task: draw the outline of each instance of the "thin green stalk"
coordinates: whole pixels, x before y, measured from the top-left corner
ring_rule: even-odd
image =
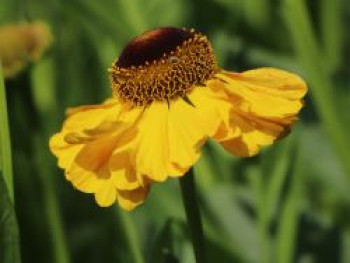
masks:
[[[321,33],[323,48],[327,62],[330,72],[334,72],[341,64],[342,54],[344,50],[343,46],[344,40],[343,42],[345,27],[345,22],[343,25],[343,18],[344,20],[343,11],[343,0],[320,0],[320,15]]]
[[[294,261],[295,250],[297,238],[298,220],[300,211],[300,207],[302,192],[302,184],[303,168],[302,161],[304,157],[302,149],[296,148],[292,154],[290,158],[292,163],[288,165],[290,166],[288,172],[291,177],[290,186],[281,210],[281,213],[279,217],[279,224],[277,235],[277,262],[290,263]],[[300,143],[298,141],[296,147],[299,147]]]
[[[264,178],[262,173],[258,169],[250,171],[254,174],[255,180],[254,184],[259,196],[258,203],[258,224],[259,238],[261,249],[261,262],[265,263],[269,263],[271,258],[271,245],[269,231],[269,222],[270,224],[268,210],[266,207],[267,199],[267,195],[266,190],[264,184]]]
[[[326,130],[330,136],[333,142],[347,174],[350,180],[350,147],[347,138],[346,130],[338,116],[339,112],[337,111],[336,102],[337,101],[334,97],[334,91],[331,80],[330,72],[320,48],[316,40],[315,34],[311,24],[309,15],[306,6],[305,1],[301,0],[284,0],[283,12],[286,23],[290,31],[293,44],[297,55],[307,75],[307,79],[312,88],[311,92],[320,117]]]
[[[261,259],[263,263],[269,263],[271,259],[271,251],[270,253],[271,247],[269,231],[269,222],[267,218],[266,212],[264,212],[260,210],[259,213],[258,226],[260,242],[262,255],[262,259]]]
[[[11,144],[9,127],[8,120],[7,104],[6,97],[6,93],[4,81],[2,71],[1,64],[0,67],[0,149],[1,165],[5,182],[7,187],[10,199],[14,205],[14,197],[13,176],[12,163]]]
[[[115,213],[118,218],[118,222],[120,223],[124,233],[127,244],[130,250],[130,253],[129,253],[132,257],[132,262],[137,263],[143,263],[145,262],[142,254],[141,251],[140,245],[137,237],[137,233],[134,225],[129,216],[126,212],[120,210],[119,206],[115,206]]]
[[[206,262],[203,228],[201,220],[200,213],[196,196],[195,183],[192,167],[183,177],[179,179],[181,188],[183,202],[191,234],[195,258],[197,263],[202,263]]]

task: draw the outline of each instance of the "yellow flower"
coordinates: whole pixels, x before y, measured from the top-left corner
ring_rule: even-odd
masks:
[[[287,134],[303,104],[302,99],[307,90],[304,81],[295,74],[272,68],[262,68],[241,73],[229,72],[219,68],[210,43],[206,36],[193,30],[173,28],[160,28],[145,33],[132,40],[125,48],[110,70],[112,85],[114,96],[101,105],[86,106],[70,109],[67,118],[60,133],[55,134],[50,141],[50,148],[57,157],[59,166],[65,170],[66,177],[78,190],[88,193],[94,193],[97,203],[101,206],[109,206],[117,201],[122,208],[130,210],[143,202],[152,183],[163,181],[170,177],[179,177],[185,174],[196,162],[200,156],[201,147],[208,138],[213,138],[223,145],[227,150],[238,156],[251,156],[257,154],[261,146],[268,145]]]
[[[36,23],[24,24],[8,24],[0,27],[0,59],[4,72],[5,77],[12,77],[14,76],[24,69],[28,62],[33,62],[39,59],[45,50],[52,44],[52,34],[47,24],[42,22],[34,22]]]

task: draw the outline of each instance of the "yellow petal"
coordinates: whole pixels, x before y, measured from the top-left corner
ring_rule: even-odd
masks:
[[[101,176],[97,176],[95,172],[84,169],[81,167],[75,164],[73,164],[69,171],[66,172],[66,179],[70,181],[75,188],[85,193],[93,193],[97,192],[100,188],[102,184],[107,178],[102,178]]]
[[[299,77],[297,75],[280,70],[271,68],[262,68],[260,69],[252,70],[241,73],[227,73],[217,74],[218,78],[226,82],[225,89],[231,99],[234,99],[237,108],[244,112],[254,114],[258,116],[282,118],[294,115],[300,110],[303,105],[301,99],[307,91],[306,83]]]
[[[118,198],[120,205],[125,209],[130,210],[141,203],[146,196],[151,180],[147,178],[144,180],[139,172],[135,170],[135,162],[131,162],[131,157],[136,158],[132,148],[137,140],[139,131],[138,126],[133,124],[137,124],[144,111],[142,107],[134,108],[127,105],[120,105],[114,98],[106,101],[104,105],[96,105],[79,107],[71,109],[67,112],[68,116],[64,124],[61,132],[54,135],[50,141],[50,150],[58,157],[60,167],[64,168],[66,179],[70,181],[75,188],[86,193],[94,193],[97,204],[104,207],[112,205]],[[157,120],[156,112],[150,112],[156,126],[158,125]],[[150,123],[146,121],[145,123],[146,127]],[[142,187],[141,183],[146,186]],[[148,132],[152,132],[151,128]]]
[[[116,136],[103,136],[91,142],[86,144],[76,157],[75,161],[78,165],[87,170],[92,171],[96,171],[103,166],[107,164],[114,150],[117,147],[118,139],[120,139]]]
[[[235,155],[242,156],[251,156],[257,154],[261,146],[271,144],[277,139],[289,133],[290,127],[297,118],[299,112],[303,105],[302,98],[305,94],[307,90],[306,85],[302,79],[295,75],[284,71],[270,68],[263,68],[240,73],[223,73],[217,74],[217,78],[223,83],[214,87],[219,90],[224,89],[227,95],[227,100],[232,102],[232,110],[230,115],[229,125],[222,125],[214,138],[221,142],[224,147]]]
[[[231,139],[225,140],[221,140],[220,143],[229,151],[235,155],[243,157],[248,156],[253,156],[259,152],[260,146],[269,145],[273,143],[276,139],[280,137],[289,130],[288,126],[283,125],[254,117],[244,116],[236,112],[232,117],[232,124],[238,132],[239,136],[235,136]]]
[[[63,125],[63,130],[70,131],[78,131],[91,130],[96,128],[105,122],[109,123],[113,123],[117,121],[122,108],[121,104],[115,99],[109,99],[103,104],[92,105],[76,107],[77,108],[71,108],[67,110],[67,118]]]
[[[132,138],[132,133],[127,133],[127,129],[129,126],[118,125],[115,131],[95,137],[93,141],[87,142],[79,152],[74,160],[73,168],[68,169],[69,180],[71,180],[73,185],[82,191],[88,191],[83,186],[80,182],[81,180],[81,174],[90,175],[88,176],[93,177],[98,181],[100,179],[104,180],[107,179],[111,179],[110,184],[114,185],[115,180],[115,169],[121,170],[124,177],[126,177],[125,172],[130,166],[130,160],[127,158],[122,159],[118,157],[115,152],[120,151],[118,156],[128,156],[127,152],[122,151],[123,147],[124,146],[129,143]],[[89,185],[89,191],[95,191],[93,186]],[[85,181],[93,182],[93,178]],[[79,178],[79,180],[75,182],[74,178]],[[118,162],[118,167],[115,166],[116,161]],[[116,156],[119,160],[115,160]],[[121,180],[126,180],[125,178]]]
[[[181,98],[171,103],[168,111],[169,113],[168,125],[169,155],[170,166],[169,171],[173,176],[179,176],[184,174],[188,169],[194,165],[200,156],[200,151],[202,146],[208,138],[214,134],[218,128],[219,124],[221,120],[219,114],[216,103],[214,100],[212,91],[207,87],[196,87],[188,96],[193,105],[186,102]]]
[[[134,209],[136,207],[143,203],[148,194],[149,190],[149,187],[141,187],[135,190],[127,191],[118,190],[118,202],[120,206],[121,207],[125,210],[130,211]]]
[[[149,176],[152,180],[159,181],[164,181],[168,175],[167,167],[169,155],[168,142],[168,107],[167,103],[155,102],[145,109],[142,116],[137,124],[134,128],[137,129],[137,135],[134,141],[136,170],[140,173]]]
[[[76,144],[72,145],[67,144],[67,143],[64,138],[66,134],[64,133],[58,133],[54,135],[53,135],[50,140],[49,145],[51,151],[58,159],[58,166],[63,169],[69,169],[71,166],[76,156],[80,151],[83,147],[83,145]]]
[[[58,158],[58,166],[64,169],[69,169],[75,157],[80,151],[86,143],[94,139],[93,136],[99,135],[99,133],[113,132],[116,128],[117,117],[120,111],[121,106],[117,103],[115,99],[111,99],[106,101],[104,105],[98,105],[84,106],[71,109],[68,112],[68,116],[63,125],[61,132],[52,136],[49,143],[50,149]]]
[[[240,134],[239,130],[232,127],[231,128],[232,111],[237,103],[237,102],[233,96],[229,97],[226,91],[227,87],[224,81],[213,78],[207,82],[207,86],[210,91],[203,97],[204,99],[201,104],[215,107],[217,114],[217,118],[219,121],[216,132],[213,137],[218,140],[236,137]]]
[[[137,174],[135,170],[132,166],[130,158],[128,152],[114,152],[109,161],[109,169],[111,173],[111,179],[115,187],[120,190],[132,190],[140,187],[140,183]]]
[[[223,92],[215,92],[208,87],[195,87],[188,97],[191,103],[187,102],[181,98],[170,102],[170,104],[158,102],[153,103],[145,109],[142,115],[135,126],[137,137],[134,141],[132,146],[136,153],[135,157],[136,161],[135,166],[136,171],[152,181],[163,181],[169,176],[181,176],[197,161],[200,155],[200,150],[207,138],[213,136],[219,128],[221,122],[229,123],[229,115],[232,107],[230,103],[224,100],[228,96]]]
[[[106,207],[110,206],[116,202],[117,198],[117,192],[113,185],[107,179],[100,188],[95,194],[95,199],[98,205],[102,207]]]

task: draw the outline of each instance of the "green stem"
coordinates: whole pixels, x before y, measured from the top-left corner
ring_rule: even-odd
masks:
[[[130,250],[130,254],[132,257],[132,262],[137,263],[144,263],[144,260],[142,255],[141,250],[137,236],[136,230],[134,225],[129,216],[126,212],[122,211],[121,210],[118,206],[115,206],[115,213],[117,216],[119,220],[118,220],[124,232],[125,238],[128,246]]]
[[[346,26],[342,22],[344,17],[341,15],[344,7],[344,1],[340,0],[335,0],[331,1],[327,0],[320,0],[320,15],[321,33],[323,48],[325,55],[325,64],[327,64],[330,72],[334,72],[338,69],[341,64],[342,58],[343,47],[345,31]]]
[[[183,177],[179,179],[181,188],[183,202],[189,227],[191,232],[194,252],[195,257],[197,263],[202,263],[206,262],[204,242],[203,228],[201,220],[200,213],[196,196],[194,176],[192,167]]]
[[[267,208],[268,201],[266,185],[264,183],[264,178],[262,170],[255,168],[251,168],[247,170],[250,179],[250,183],[252,188],[258,197],[257,208],[258,213],[257,214],[258,217],[257,226],[259,242],[261,250],[261,257],[260,261],[263,263],[269,263],[271,255],[270,251],[271,245],[271,239],[269,235],[269,225],[270,221],[269,214]]]
[[[6,93],[4,81],[2,71],[1,64],[0,67],[0,150],[1,164],[4,178],[8,191],[11,202],[14,203],[14,195],[13,178],[12,161],[11,146],[9,126],[8,121],[8,117],[6,97]]]

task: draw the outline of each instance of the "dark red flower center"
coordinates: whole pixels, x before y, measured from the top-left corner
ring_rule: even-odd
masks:
[[[116,63],[116,66],[123,68],[128,68],[132,66],[139,66],[145,64],[146,61],[151,62],[160,58],[165,54],[167,54],[174,50],[177,46],[181,46],[183,42],[193,37],[194,35],[193,33],[180,28],[168,27],[162,27],[146,32],[141,35],[136,37],[127,44]]]

